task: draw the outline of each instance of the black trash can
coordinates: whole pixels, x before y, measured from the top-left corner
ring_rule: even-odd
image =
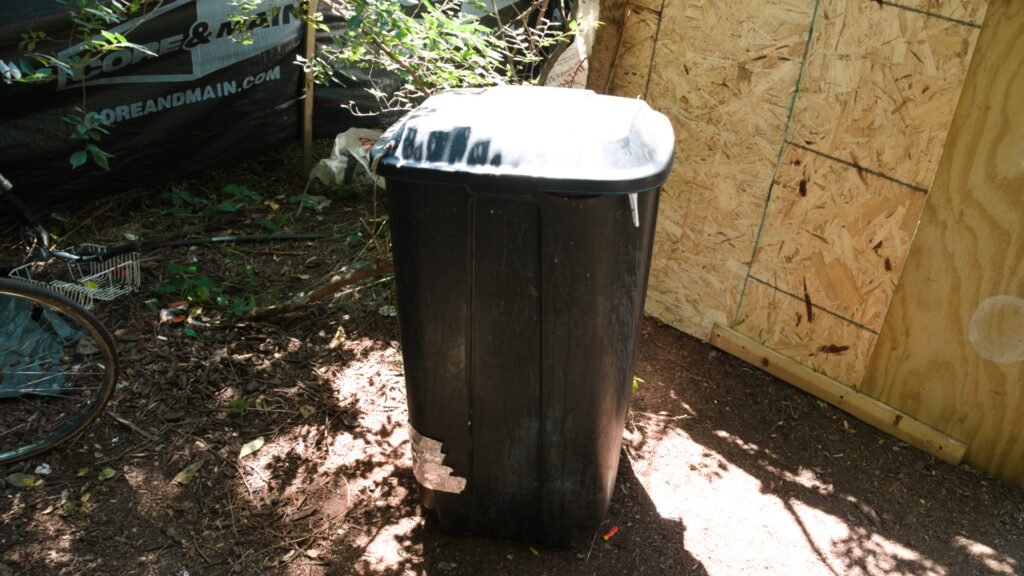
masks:
[[[659,191],[671,168],[674,140],[670,122],[641,101],[597,95],[589,91],[536,87],[504,87],[450,91],[435,95],[384,134],[371,152],[387,188],[414,466],[424,505],[435,510],[445,528],[556,545],[571,545],[582,530],[588,542],[607,510],[614,486],[648,276]]]

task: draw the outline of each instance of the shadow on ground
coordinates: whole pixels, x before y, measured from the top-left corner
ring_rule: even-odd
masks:
[[[760,371],[655,321],[647,320],[636,373],[648,383],[635,398],[626,442],[633,459],[642,463],[637,472],[666,516],[684,518],[692,534],[687,544],[706,564],[710,574],[1020,574],[1024,567],[1024,492],[965,465],[953,466],[913,448]],[[661,464],[667,458],[686,463],[682,466]],[[786,548],[782,556],[772,547]]]

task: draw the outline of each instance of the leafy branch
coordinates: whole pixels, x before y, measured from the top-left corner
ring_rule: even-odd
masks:
[[[347,70],[357,69],[366,72],[371,81],[383,70],[398,80],[398,86],[383,88],[373,84],[370,89],[384,112],[410,109],[437,90],[470,86],[490,86],[504,84],[528,84],[536,81],[536,67],[555,44],[568,41],[574,30],[565,31],[542,17],[549,0],[538,0],[504,23],[494,12],[495,25],[485,25],[480,16],[463,11],[461,1],[445,0],[436,5],[427,0],[423,0],[412,10],[396,0],[323,0],[330,10],[343,16],[347,23],[345,32],[333,36],[334,45],[321,50],[315,59],[302,62],[318,83],[339,82],[354,78]],[[486,14],[485,5],[478,2],[474,8]],[[348,108],[358,114],[351,102]]]
[[[18,47],[20,56],[16,62],[6,63],[0,61],[0,70],[6,83],[27,83],[34,84],[55,81],[60,75],[81,83],[82,103],[61,119],[71,126],[71,139],[84,141],[83,149],[71,154],[70,161],[73,168],[81,167],[90,157],[99,166],[109,171],[110,154],[99,148],[98,142],[108,131],[109,123],[98,115],[87,111],[86,100],[86,69],[112,52],[125,51],[136,51],[151,57],[157,57],[156,53],[143,45],[131,42],[126,36],[131,30],[121,32],[112,30],[137,17],[136,27],[144,20],[147,10],[154,10],[162,4],[162,0],[111,0],[107,2],[96,0],[58,0],[65,8],[72,23],[71,44],[78,41],[77,52],[63,57],[41,49],[42,45],[57,42],[43,32],[30,30],[24,33]]]

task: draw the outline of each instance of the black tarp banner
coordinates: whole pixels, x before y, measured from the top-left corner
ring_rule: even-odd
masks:
[[[112,193],[182,173],[256,155],[300,138],[303,71],[296,61],[305,33],[305,24],[294,15],[298,2],[286,0],[264,0],[251,43],[236,42],[239,31],[230,17],[233,8],[228,0],[165,0],[143,17],[111,29],[156,53],[157,57],[131,50],[111,52],[74,77],[61,73],[54,81],[38,84],[0,83],[0,171],[15,183],[17,193],[31,206],[58,205]],[[20,57],[17,45],[28,30],[45,31],[50,39],[65,39],[64,45],[51,42],[38,48],[64,57],[76,53],[79,45],[65,41],[71,37],[71,23],[63,6],[53,1],[0,0],[0,60],[10,63]],[[68,159],[85,144],[69,137],[73,126],[61,119],[78,106],[112,124],[99,146],[112,155],[109,173],[90,161],[74,171]],[[338,107],[341,102],[368,98],[360,88],[317,87],[315,122],[317,137],[332,136],[348,127],[379,124],[380,118],[355,118]],[[337,19],[331,26],[344,26]]]

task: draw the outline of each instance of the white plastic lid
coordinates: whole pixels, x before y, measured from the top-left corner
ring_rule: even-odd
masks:
[[[549,87],[506,86],[483,89],[461,89],[435,94],[385,133],[373,148],[373,158],[379,158],[378,173],[386,177],[434,178],[447,182],[483,177],[515,180],[528,179],[536,188],[585,194],[628,193],[660,186],[667,177],[673,159],[674,139],[671,124],[665,116],[652,110],[644,101],[595,94],[591,91]]]

